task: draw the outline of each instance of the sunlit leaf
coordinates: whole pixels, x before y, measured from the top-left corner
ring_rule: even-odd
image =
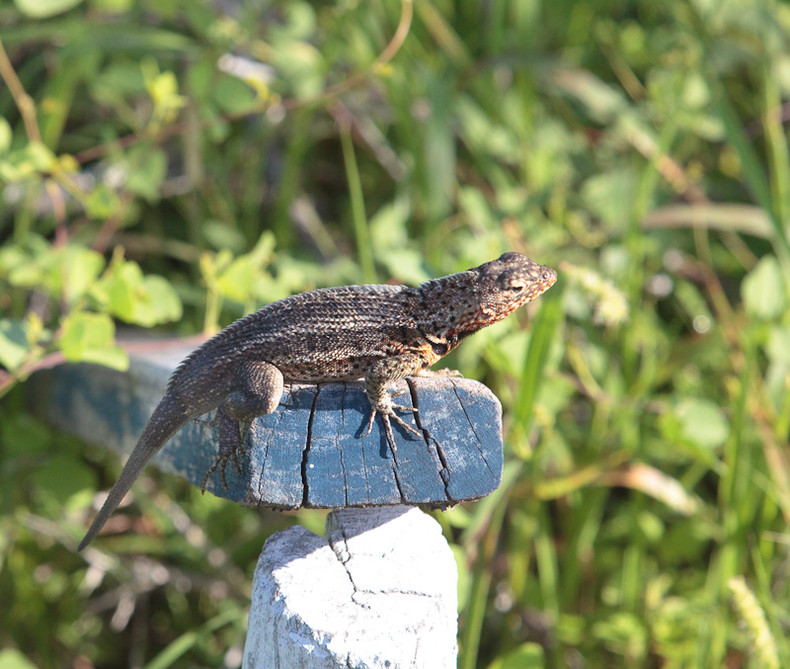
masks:
[[[784,326],[776,326],[771,328],[767,346],[767,350],[768,354],[772,360],[790,365],[790,327]]]
[[[106,220],[116,213],[120,205],[120,200],[115,192],[110,188],[103,184],[99,184],[90,191],[85,203],[87,215],[92,219],[97,220]]]
[[[115,327],[108,315],[80,312],[70,315],[63,324],[63,333],[58,341],[58,345],[66,360],[73,362],[92,362],[123,370],[128,367],[128,357],[123,349],[114,344]]]
[[[83,0],[14,0],[15,4],[20,11],[30,18],[41,19],[57,15],[65,12],[81,4]]]
[[[116,317],[126,322],[148,327],[161,323],[180,319],[182,312],[181,302],[171,284],[162,277],[154,275],[144,275],[138,264],[134,262],[116,258],[95,289],[94,296]]]
[[[222,295],[239,302],[243,302],[249,299],[256,273],[256,268],[252,259],[246,254],[235,259],[217,278],[217,283]]]
[[[10,125],[6,119],[0,116],[0,155],[5,153],[10,149],[12,138],[12,130]]]
[[[91,249],[75,245],[69,245],[59,253],[59,261],[51,267],[48,282],[53,288],[57,287],[67,303],[72,304],[87,292],[100,274],[105,265],[105,261],[102,255]]]
[[[767,320],[782,315],[785,311],[787,304],[786,288],[777,259],[773,256],[766,256],[758,264],[745,278],[742,285],[742,295],[747,313],[755,317]]]
[[[730,430],[728,422],[721,408],[711,400],[703,398],[691,398],[682,400],[675,406],[674,413],[680,422],[680,428],[683,436],[690,441],[702,447],[712,449],[721,446],[729,435]]]
[[[9,648],[0,650],[0,669],[36,669],[36,665],[25,657],[19,650],[12,648]]]

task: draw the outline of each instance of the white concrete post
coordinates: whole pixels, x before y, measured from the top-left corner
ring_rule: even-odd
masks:
[[[435,520],[415,507],[396,506],[332,511],[327,518],[325,539],[297,525],[267,539],[255,572],[248,632],[244,654],[244,669],[334,669],[415,668],[448,669],[456,668],[457,600],[457,571],[453,555]]]

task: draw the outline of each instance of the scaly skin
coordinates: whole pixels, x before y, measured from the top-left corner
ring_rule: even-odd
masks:
[[[219,456],[206,478],[221,464],[224,479],[225,465],[242,447],[249,426],[254,417],[275,411],[280,401],[284,382],[311,382],[344,381],[364,377],[366,392],[371,405],[368,434],[377,415],[382,416],[389,444],[395,449],[390,420],[419,435],[395,413],[395,409],[411,410],[393,403],[385,384],[428,368],[459,345],[464,338],[500,320],[549,289],[556,282],[556,272],[517,253],[506,253],[497,259],[466,271],[428,281],[415,288],[385,285],[348,286],[309,291],[275,302],[234,322],[190,354],[173,373],[165,393],[143,431],[120,476],[79,547],[80,551],[94,538],[149,461],[185,423],[216,408],[220,439]]]

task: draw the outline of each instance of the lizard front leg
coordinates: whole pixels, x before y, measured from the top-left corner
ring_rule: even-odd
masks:
[[[282,397],[284,381],[283,376],[279,369],[270,363],[262,361],[253,361],[240,364],[236,375],[238,390],[231,392],[219,406],[216,420],[219,436],[219,450],[217,459],[205,475],[202,488],[204,493],[208,478],[220,467],[223,485],[228,488],[225,478],[225,469],[229,460],[233,458],[237,471],[241,471],[238,461],[238,453],[245,451],[244,443],[251,424],[255,417],[274,412]]]
[[[415,413],[419,412],[416,408],[392,403],[392,396],[386,389],[386,382],[396,380],[411,375],[425,367],[425,360],[418,353],[408,353],[400,355],[386,357],[373,364],[366,373],[365,382],[366,393],[371,405],[371,411],[365,435],[370,433],[377,414],[381,416],[384,423],[387,439],[394,453],[398,453],[394,439],[390,419],[394,421],[407,431],[419,437],[423,436],[418,430],[408,424],[395,413],[395,408]]]

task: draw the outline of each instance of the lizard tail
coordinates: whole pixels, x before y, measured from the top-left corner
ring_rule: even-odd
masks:
[[[135,447],[125,464],[118,480],[110,491],[108,496],[85,536],[77,547],[79,551],[83,550],[92,540],[104,525],[150,460],[164,445],[190,418],[191,414],[180,400],[167,392],[158,405],[145,427]]]

